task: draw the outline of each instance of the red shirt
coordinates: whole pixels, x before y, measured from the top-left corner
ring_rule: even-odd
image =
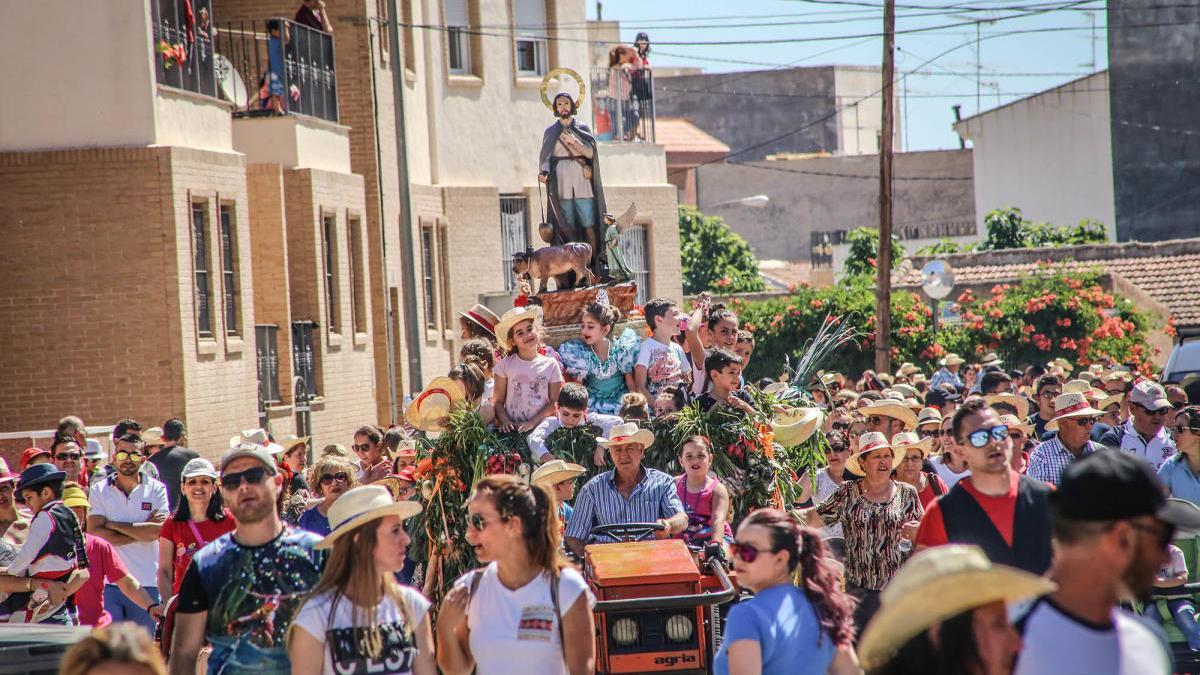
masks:
[[[159,538],[172,542],[175,547],[175,557],[172,595],[178,594],[183,579],[194,553],[206,544],[235,529],[236,524],[231,512],[225,508],[225,516],[221,521],[207,520],[197,523],[193,521],[178,521],[172,516],[162,525]],[[190,525],[195,525],[203,541],[197,541]]]
[[[932,502],[934,502],[939,495],[944,495],[948,490],[943,480],[934,473],[926,473],[925,476],[927,480],[925,488],[918,493],[918,497],[924,509],[928,510]],[[934,486],[935,481],[940,489],[935,493]]]
[[[130,574],[110,542],[85,532],[85,548],[88,559],[89,580],[74,596],[81,624],[98,627],[104,627],[112,622],[112,618],[103,605],[103,589],[106,584],[114,584]]]
[[[1010,488],[1005,495],[991,496],[980,493],[974,486],[971,477],[964,478],[958,482],[981,506],[1008,546],[1012,547],[1015,508],[1020,474],[1012,471]],[[948,540],[939,502],[935,501],[927,505],[916,538],[916,545],[929,547],[947,544]]]

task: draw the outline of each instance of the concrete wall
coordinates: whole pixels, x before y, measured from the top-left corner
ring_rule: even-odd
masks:
[[[731,158],[739,162],[762,160],[769,154],[789,152],[803,153],[824,151],[833,154],[878,153],[877,135],[880,125],[879,70],[874,68],[821,66],[815,67],[728,73],[717,73],[655,78],[655,103],[658,116],[683,117],[728,145],[734,153],[754,147]],[[897,113],[896,138],[900,137],[900,119]],[[873,94],[854,107],[848,106]]]
[[[232,125],[232,142],[237,151],[246,155],[249,163],[275,163],[287,168],[310,168],[337,173],[351,173],[349,131],[348,127],[313,118],[300,116],[236,118]]]
[[[1019,207],[1028,219],[1072,226],[1085,218],[1102,221],[1114,237],[1113,162],[1108,118],[1109,78],[1105,71],[964,120],[956,125],[959,134],[971,142],[974,152],[976,220],[982,228],[983,217],[994,208]]]
[[[1200,83],[1196,76],[1200,52],[1200,6],[1189,4],[1166,4],[1151,0],[1124,0],[1108,4],[1108,59],[1111,76],[1111,103],[1106,112],[1110,113],[1114,171],[1116,227],[1118,240],[1155,241],[1194,234],[1200,215],[1200,132]]]
[[[811,233],[878,225],[878,155],[856,157],[831,157],[802,160],[759,162],[747,165],[717,164],[698,168],[699,208],[706,214],[719,216],[748,241],[760,259],[810,260]],[[894,223],[897,229],[931,223],[972,221],[975,213],[971,177],[971,151],[934,151],[896,154],[895,163]],[[734,204],[714,207],[709,206],[758,194],[766,194],[771,200],[761,209]],[[835,269],[840,269],[840,259],[835,247]]]
[[[154,142],[159,145],[187,147],[220,152],[230,152],[233,148],[231,121],[232,104],[208,97],[166,87],[157,87],[156,109],[157,131]]]
[[[5,93],[0,99],[0,151],[89,147],[150,145],[155,142],[155,78],[150,48],[150,16],[148,0],[129,0],[122,2],[78,2],[74,0],[43,0],[8,7],[3,38],[0,42],[0,86]]]

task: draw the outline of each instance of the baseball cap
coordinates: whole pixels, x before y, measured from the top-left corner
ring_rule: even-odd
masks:
[[[1133,389],[1129,393],[1130,404],[1139,405],[1149,410],[1154,411],[1170,407],[1170,402],[1163,387],[1154,380],[1144,379],[1134,385]]]
[[[181,472],[181,479],[185,479],[197,476],[205,476],[215,480],[218,478],[216,470],[213,464],[208,460],[204,458],[193,458],[186,463]]]
[[[258,460],[268,469],[269,473],[273,475],[278,471],[274,457],[265,446],[249,443],[241,443],[234,447],[222,457],[220,468],[223,473],[230,462],[241,457],[251,457]]]
[[[928,390],[925,395],[925,404],[928,406],[938,406],[943,405],[947,402],[958,401],[963,397],[956,391],[952,391],[939,385]]]
[[[1051,494],[1050,499],[1057,515],[1068,518],[1087,521],[1120,520],[1151,514],[1164,522],[1179,528],[1190,529],[1200,528],[1200,513],[1165,497],[1157,478],[1146,461],[1117,450],[1104,450],[1096,452],[1070,464],[1064,471],[1057,490]]]

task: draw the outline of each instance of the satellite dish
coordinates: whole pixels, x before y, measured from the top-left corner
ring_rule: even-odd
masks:
[[[220,54],[214,54],[214,58],[217,80],[222,96],[227,100],[232,102],[239,108],[246,108],[249,101],[248,92],[242,78],[227,58]]]
[[[933,260],[926,263],[921,269],[922,281],[922,290],[930,299],[939,300],[945,298],[951,293],[955,280],[954,274],[949,264],[943,260]]]

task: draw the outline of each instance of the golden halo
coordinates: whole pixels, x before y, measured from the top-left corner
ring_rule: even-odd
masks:
[[[554,68],[543,77],[540,88],[540,94],[543,104],[552,111],[554,110],[552,100],[547,97],[547,89],[551,81],[556,79],[561,75],[569,75],[574,79],[578,86],[579,91],[577,99],[575,101],[576,107],[580,104],[584,97],[586,90],[585,84],[583,78],[575,71],[569,68]]]

